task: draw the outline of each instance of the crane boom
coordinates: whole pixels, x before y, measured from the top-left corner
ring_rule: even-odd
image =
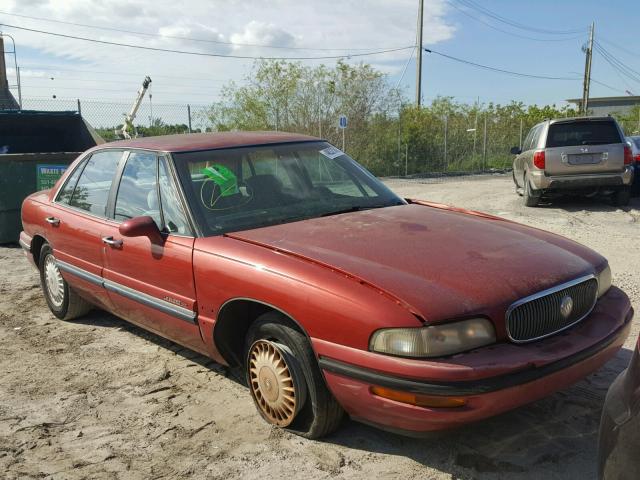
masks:
[[[129,113],[125,115],[125,118],[123,126],[115,132],[118,137],[128,139],[132,138],[131,131],[133,131],[133,138],[137,137],[137,130],[133,122],[135,120],[138,110],[151,83],[152,82],[150,77],[146,76],[143,81],[141,86],[137,93],[137,96],[133,104]]]

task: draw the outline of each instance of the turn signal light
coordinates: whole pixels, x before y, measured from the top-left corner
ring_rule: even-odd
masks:
[[[542,151],[538,151],[534,153],[533,162],[535,166],[539,169],[545,169],[545,153],[543,149]]]
[[[373,395],[399,402],[422,407],[437,408],[455,408],[465,406],[468,401],[463,397],[455,397],[428,395],[417,394],[390,389],[385,387],[373,386],[370,390]]]

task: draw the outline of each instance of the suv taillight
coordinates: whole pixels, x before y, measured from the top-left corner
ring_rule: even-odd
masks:
[[[545,167],[545,154],[544,150],[542,151],[537,151],[534,153],[533,160],[534,165],[539,169],[544,169]]]
[[[640,154],[636,154],[638,155],[635,155],[634,159],[639,165],[640,163]]]
[[[631,147],[625,144],[624,149],[624,165],[631,165],[633,162],[633,157]]]

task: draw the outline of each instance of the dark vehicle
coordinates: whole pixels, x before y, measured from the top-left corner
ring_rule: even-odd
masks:
[[[630,197],[630,188],[633,178],[633,165],[632,152],[617,122],[611,117],[581,117],[550,120],[545,121],[533,127],[524,140],[522,147],[513,147],[511,153],[516,155],[513,164],[513,178],[517,193],[524,197],[525,206],[536,207],[541,199],[565,194],[586,195],[599,193],[609,195],[615,205],[628,205]]]
[[[632,195],[640,195],[640,136],[631,136],[627,137],[627,141],[631,147],[633,156],[634,178],[632,188]]]
[[[619,375],[609,389],[607,395],[600,425],[599,442],[599,478],[609,480],[627,480],[637,479],[640,474],[640,338],[639,338],[628,368]]]

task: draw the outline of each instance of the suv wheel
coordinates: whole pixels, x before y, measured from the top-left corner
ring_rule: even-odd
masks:
[[[524,204],[528,207],[535,207],[539,204],[541,197],[541,191],[532,189],[529,179],[528,172],[524,177]]]
[[[515,189],[516,192],[518,196],[523,196],[523,189],[518,185],[515,174],[515,171],[512,170],[512,178],[514,183]]]
[[[615,192],[612,196],[612,201],[614,206],[626,206],[629,204],[631,195],[629,188],[624,188]]]

